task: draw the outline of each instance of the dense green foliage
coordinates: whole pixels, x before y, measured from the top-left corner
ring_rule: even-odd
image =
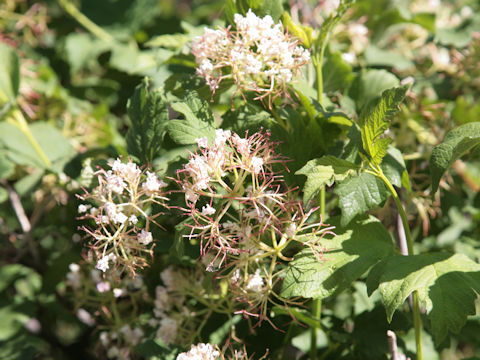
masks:
[[[388,330],[395,332],[399,352],[413,359],[480,359],[480,318],[478,313],[480,285],[480,7],[477,1],[333,1],[229,0],[225,1],[121,0],[62,0],[52,1],[8,0],[0,3],[0,323],[0,359],[173,359],[196,343],[212,343],[225,359],[386,359],[394,355]],[[244,72],[255,64],[249,57],[244,68],[224,64],[226,58],[234,62],[234,51],[217,63],[197,48],[206,26],[230,40],[243,41],[238,15],[270,17],[282,25],[295,57],[284,79],[263,69],[254,76]],[[107,207],[116,201],[136,204],[123,220],[111,214]],[[123,161],[138,170],[135,181],[111,177]],[[195,167],[220,148],[227,156],[210,166],[207,176]],[[282,64],[282,54],[272,54],[270,67]],[[260,40],[247,51],[261,53]],[[243,236],[233,236],[235,226],[242,228]],[[215,231],[226,237],[219,246]],[[109,196],[96,205],[104,191]]]

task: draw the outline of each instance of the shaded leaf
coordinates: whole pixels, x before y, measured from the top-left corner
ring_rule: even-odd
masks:
[[[168,120],[168,110],[164,100],[160,92],[149,89],[149,81],[146,77],[141,84],[136,87],[133,95],[129,100],[127,106],[127,111],[131,122],[131,126],[126,135],[127,147],[128,152],[143,162],[149,163],[160,153],[162,145],[162,141],[165,129],[165,125]]]
[[[464,255],[444,253],[431,253],[411,256],[404,256],[398,255],[386,259],[375,267],[370,274],[367,282],[369,294],[378,288],[387,313],[387,317],[390,321],[394,312],[404,303],[406,299],[413,291],[417,291],[421,302],[425,304],[431,324],[432,332],[437,346],[445,339],[449,332],[458,333],[467,320],[467,316],[475,313],[475,300],[480,290],[480,265],[474,262]]]

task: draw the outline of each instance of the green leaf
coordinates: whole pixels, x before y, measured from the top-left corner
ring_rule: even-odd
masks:
[[[391,117],[398,111],[398,107],[404,98],[408,87],[402,87],[389,89],[383,92],[380,100],[372,102],[366,107],[362,111],[359,118],[359,123],[361,131],[363,148],[370,157],[372,164],[379,165],[386,154],[389,145],[391,141],[389,138],[380,138],[388,128],[389,122],[385,117]]]
[[[458,333],[464,325],[468,315],[475,314],[475,300],[480,290],[480,265],[474,262],[464,255],[444,253],[431,253],[422,255],[406,256],[397,255],[386,259],[377,265],[371,272],[367,281],[369,294],[378,288],[385,306],[388,320],[390,321],[395,311],[404,303],[406,299],[413,291],[417,291],[420,299],[425,306],[431,323],[432,332],[437,346],[445,339],[449,332]]]
[[[165,34],[156,36],[152,38],[147,42],[146,41],[145,46],[150,47],[161,47],[171,49],[180,49],[191,40],[191,37],[192,36],[180,33],[174,34]]]
[[[65,164],[75,156],[76,152],[69,142],[57,128],[45,122],[37,122],[30,125],[30,131],[47,157],[52,162],[50,169],[58,173],[62,172]],[[46,166],[26,136],[18,127],[7,122],[0,122],[0,132],[2,135],[0,138],[0,151],[4,150],[7,158],[12,162],[22,165],[32,166],[41,169],[46,169]]]
[[[301,42],[306,48],[310,48],[312,44],[313,38],[312,40],[313,30],[311,27],[299,25],[295,24],[291,18],[288,12],[284,12],[282,16],[282,22],[288,31],[290,33],[299,38]]]
[[[350,177],[338,184],[333,192],[339,196],[339,206],[342,212],[342,219],[341,223],[343,227],[350,222],[355,216],[362,214],[376,206],[381,205],[387,198],[389,193],[382,180],[368,173],[362,173],[357,177]]]
[[[6,151],[2,151],[1,153],[0,151],[0,179],[5,179],[9,177],[13,174],[15,168],[15,164],[6,157]]]
[[[315,197],[324,186],[331,186],[336,181],[343,180],[351,173],[358,169],[358,166],[348,161],[331,156],[325,156],[321,158],[311,160],[295,173],[297,175],[307,175],[307,180],[303,189],[304,193],[303,201],[306,205],[313,197]]]
[[[157,61],[152,50],[141,51],[135,41],[133,41],[126,44],[114,44],[110,58],[110,66],[115,69],[119,70],[132,75],[146,75],[155,70],[158,65]]]
[[[136,87],[133,95],[129,100],[127,106],[127,111],[131,122],[131,126],[126,135],[127,147],[128,152],[143,162],[150,163],[160,153],[166,124],[168,120],[168,110],[162,95],[159,91],[149,90],[149,81],[146,77],[141,84]]]
[[[403,181],[408,180],[408,175],[405,164],[402,154],[399,150],[391,146],[390,146],[380,166],[384,174],[390,182],[394,185],[398,187],[403,187],[402,178],[407,177],[406,179],[403,179]],[[407,173],[406,175],[403,174]]]
[[[354,77],[351,65],[350,65],[342,59],[340,52],[336,51],[337,52],[330,52],[326,54],[326,60],[322,66],[323,80],[323,88],[325,93],[328,93],[336,91],[343,91],[348,88]]]
[[[406,70],[414,66],[413,62],[409,59],[400,53],[395,51],[389,50],[384,50],[379,48],[374,45],[370,45],[365,51],[365,60],[369,66],[390,66],[402,71]]]
[[[472,122],[460,126],[448,132],[443,142],[434,148],[430,160],[430,169],[432,180],[432,188],[434,194],[437,191],[440,180],[445,171],[451,166],[451,164],[472,148],[480,143],[480,122]]]
[[[391,73],[385,70],[379,70],[374,69],[362,72],[353,80],[353,81],[348,93],[347,95],[355,101],[357,112],[360,112],[365,105],[381,96],[382,92],[386,90],[399,85],[399,81],[397,77]]]
[[[0,43],[0,108],[6,102],[15,103],[18,94],[20,81],[20,69],[18,55],[14,49],[4,43]]]
[[[385,257],[393,254],[394,248],[392,240],[388,232],[377,219],[371,217],[351,224],[347,227],[334,229],[337,236],[330,240],[325,240],[323,244],[326,249],[320,260],[315,256],[310,249],[306,249],[297,254],[289,264],[286,271],[281,295],[286,297],[301,296],[307,298],[324,298],[340,292],[347,288],[373,266]],[[336,224],[338,220],[331,219],[331,224]]]
[[[198,138],[206,136],[209,140],[213,140],[215,136],[214,120],[208,103],[199,97],[197,93],[193,91],[189,91],[184,96],[181,102],[178,102],[171,104],[172,109],[184,115],[185,120],[172,120],[168,122],[167,129],[169,134],[176,143],[183,145],[194,144]]]
[[[70,70],[71,74],[75,74],[81,70],[93,67],[98,64],[97,58],[101,54],[111,49],[112,44],[102,41],[87,33],[72,33],[64,38],[64,42],[62,45],[62,51],[60,52],[70,66]]]

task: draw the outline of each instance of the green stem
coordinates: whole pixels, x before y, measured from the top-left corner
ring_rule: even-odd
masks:
[[[94,23],[83,14],[68,0],[57,0],[60,6],[71,16],[79,23],[94,35],[98,38],[103,41],[109,42],[113,42],[114,38],[97,25]]]
[[[311,328],[311,340],[310,355],[310,359],[313,360],[317,359],[317,350],[316,346],[317,342],[317,329],[321,329],[321,324]],[[318,324],[320,324],[321,313],[322,299],[314,299],[312,305],[312,315],[314,319],[318,321]]]
[[[328,43],[329,35],[328,33],[327,35],[320,47],[320,51],[315,54],[312,59],[315,67],[317,84],[317,100],[320,104],[321,106],[323,103],[323,73],[322,69],[325,50],[326,48],[326,44]]]
[[[392,195],[400,215],[404,229],[407,242],[408,255],[414,255],[413,246],[413,240],[407,219],[406,213],[402,205],[398,194],[392,184],[386,177],[380,167],[375,167],[376,171],[375,173],[386,185]],[[417,360],[423,360],[422,345],[422,323],[420,311],[418,292],[414,290],[412,297],[412,309],[414,325],[416,346],[417,356]]]
[[[37,141],[34,137],[30,130],[29,126],[21,111],[16,107],[12,112],[12,118],[14,119],[9,119],[8,121],[19,128],[22,132],[27,138],[43,162],[47,167],[51,167],[51,162],[42,149]]]
[[[311,338],[310,359],[315,360],[317,352],[316,346],[317,340],[317,330],[321,328],[320,321],[321,315],[322,299],[314,299],[312,303],[312,313],[313,317],[317,320],[319,325],[316,326],[311,329]],[[321,217],[324,218],[325,216],[325,187],[323,187],[320,192],[319,201],[319,208],[320,206],[319,212]]]

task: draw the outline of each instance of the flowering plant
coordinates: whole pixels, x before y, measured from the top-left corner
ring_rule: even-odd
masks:
[[[0,1],[0,239],[0,291],[0,359],[25,360],[41,358],[223,360],[391,359],[434,357],[474,358],[480,356],[480,344],[474,335],[480,321],[473,314],[480,290],[479,211],[480,77],[480,9],[471,1],[446,2],[415,0],[410,2],[351,0],[292,1],[272,0],[183,1],[161,0],[102,1],[92,8],[91,1],[60,0],[45,4],[30,0]]]

